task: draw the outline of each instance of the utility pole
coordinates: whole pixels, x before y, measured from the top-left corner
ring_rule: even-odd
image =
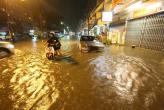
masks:
[[[10,16],[8,8],[8,0],[5,0],[5,7],[4,7],[7,17],[7,26],[10,31],[9,17]]]
[[[88,16],[88,37],[89,35],[89,27],[90,29],[89,22],[90,20]]]
[[[44,32],[43,25],[44,27],[43,22],[44,24],[42,13],[43,15],[42,9],[41,11],[42,1],[40,0],[38,0],[38,4],[39,16],[39,24],[40,30],[41,34],[40,32],[41,36],[42,38],[43,36],[42,37],[43,34],[43,30]]]

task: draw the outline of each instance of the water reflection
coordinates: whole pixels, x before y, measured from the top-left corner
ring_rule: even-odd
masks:
[[[10,96],[12,101],[13,99],[14,101],[14,108],[17,109],[26,109],[24,110],[34,109],[45,110],[49,108],[56,100],[59,96],[59,92],[57,88],[56,87],[56,82],[55,77],[50,77],[52,73],[55,73],[53,71],[49,71],[50,69],[51,62],[47,62],[43,56],[42,58],[42,53],[37,53],[33,52],[32,54],[26,55],[22,58],[24,59],[17,59],[16,63],[15,61],[16,67],[13,72],[13,75],[10,81],[10,85],[13,91],[13,94]]]
[[[148,63],[145,56],[140,58],[132,55],[128,55],[123,49],[117,48],[113,50],[106,48],[104,52],[92,53],[82,53],[78,51],[77,45],[77,41],[62,41],[62,51],[65,53],[63,54],[71,56],[58,61],[50,61],[46,59],[44,52],[45,48],[43,43],[39,41],[35,42],[25,42],[16,45],[16,55],[0,60],[0,109],[5,110],[15,110],[19,109],[28,110],[110,110],[163,110],[164,100],[164,81],[162,77],[162,70],[157,70],[156,65],[160,65],[159,68],[163,68],[163,59],[158,61],[161,63],[155,62],[151,63],[152,60]],[[69,62],[79,62],[73,65]],[[155,66],[151,66],[154,64]]]
[[[103,55],[105,56],[100,56],[92,61],[91,60],[92,69],[94,66],[93,74],[94,72],[93,79],[96,84],[95,88],[99,90],[98,94],[100,97],[104,95],[110,99],[106,100],[103,100],[109,104],[111,104],[111,101],[117,102],[117,107],[114,109],[124,108],[128,108],[132,106],[133,105],[141,105],[144,107],[141,109],[145,109],[153,106],[157,99],[157,94],[162,91],[162,90],[159,85],[161,82],[157,76],[156,75],[155,71],[153,70],[141,60],[142,59],[132,57],[124,56],[119,56],[115,57],[109,56]],[[131,106],[127,105],[121,105],[126,102],[127,104],[131,104]],[[163,102],[159,103],[160,107]]]

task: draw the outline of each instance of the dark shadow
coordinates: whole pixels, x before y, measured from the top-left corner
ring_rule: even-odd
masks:
[[[71,56],[63,55],[65,56],[57,56],[53,59],[54,63],[56,61],[61,61],[66,62],[72,64],[78,64],[78,62]]]
[[[7,55],[3,56],[0,55],[0,59],[8,58],[12,56],[13,55],[15,54],[9,53]]]
[[[105,50],[92,50],[88,52],[86,53],[100,53],[104,51]]]

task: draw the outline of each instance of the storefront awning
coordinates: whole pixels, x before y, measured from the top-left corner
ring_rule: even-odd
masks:
[[[125,25],[126,21],[124,20],[119,21],[111,22],[109,25],[109,27],[114,27],[122,25]]]

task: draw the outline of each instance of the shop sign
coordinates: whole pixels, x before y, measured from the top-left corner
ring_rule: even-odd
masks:
[[[102,15],[102,21],[105,22],[111,22],[113,17],[113,16],[112,12],[103,12]]]

